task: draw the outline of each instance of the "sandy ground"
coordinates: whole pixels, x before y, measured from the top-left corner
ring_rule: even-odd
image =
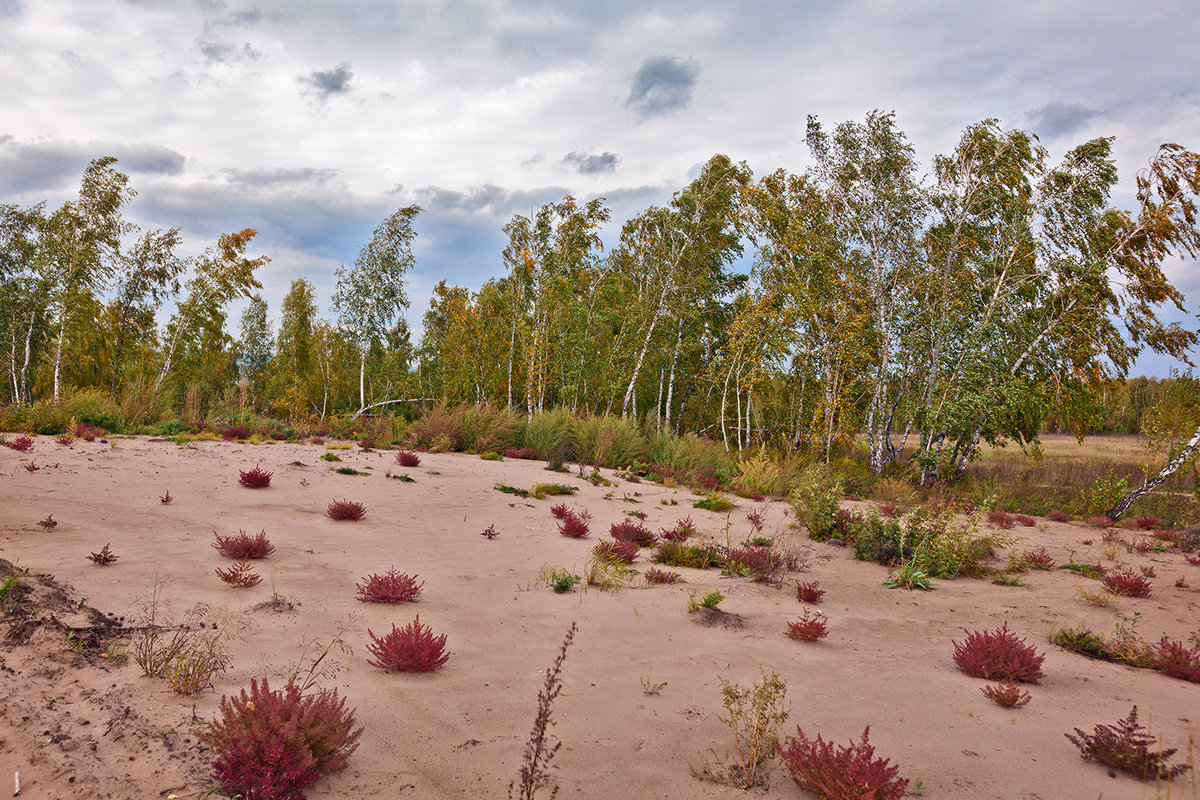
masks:
[[[31,454],[0,448],[0,557],[34,573],[48,573],[65,591],[26,576],[20,596],[38,611],[39,624],[0,621],[0,792],[20,770],[23,798],[193,798],[209,796],[208,755],[195,736],[215,714],[221,698],[266,675],[277,684],[350,625],[330,654],[321,684],[346,696],[365,732],[345,771],[324,777],[308,794],[310,798],[502,797],[518,770],[544,674],[572,620],[580,627],[564,667],[565,690],[553,708],[563,746],[555,761],[561,798],[732,798],[745,793],[692,778],[689,766],[733,744],[729,731],[715,716],[722,709],[718,677],[748,685],[765,669],[785,679],[790,717],[784,728],[845,742],[870,725],[872,743],[932,798],[1197,798],[1195,777],[1156,789],[1082,759],[1063,733],[1123,718],[1134,703],[1165,744],[1186,750],[1200,720],[1200,687],[1148,671],[1088,660],[1045,643],[1052,628],[1081,623],[1103,633],[1137,612],[1142,636],[1185,638],[1200,626],[1200,571],[1176,552],[1118,557],[1157,570],[1153,594],[1100,610],[1074,597],[1077,586],[1100,587],[1068,571],[1030,572],[1016,588],[970,579],[940,582],[928,593],[883,588],[887,568],[852,560],[847,549],[810,543],[793,525],[785,502],[741,500],[729,515],[693,509],[689,491],[621,481],[609,488],[544,471],[542,462],[491,462],[460,454],[423,455],[419,468],[397,468],[393,452],[337,451],[343,464],[323,462],[320,445],[202,442],[184,446],[139,437],[62,446],[40,436]],[[776,587],[685,568],[686,584],[608,592],[593,589],[560,595],[529,583],[544,565],[580,571],[592,543],[630,510],[643,510],[655,531],[689,514],[707,538],[736,542],[752,534],[745,513],[759,510],[777,543],[810,550],[811,568]],[[231,665],[210,690],[188,697],[173,694],[162,679],[144,678],[132,660],[118,666],[98,656],[109,628],[134,621],[158,580],[166,613],[177,620],[199,603],[233,635]],[[1045,676],[1027,707],[1013,711],[995,705],[952,663],[953,644],[968,629],[993,629],[1005,623],[1045,651]],[[385,672],[367,665],[367,633],[404,625],[417,615],[436,632],[446,634],[452,655],[444,669],[420,676]],[[229,563],[210,547],[214,532],[265,531],[278,550],[259,565],[265,581],[254,589],[230,589],[213,572]],[[493,490],[498,481],[525,487],[553,479],[580,486],[569,505],[592,512],[592,537],[582,541],[560,537],[548,509],[558,499],[521,499]],[[1038,528],[1016,529],[1023,545],[1043,544],[1058,562],[1101,559],[1099,531],[1039,520]],[[389,567],[421,577],[425,588],[417,603],[393,606],[356,602],[355,583]],[[792,641],[782,631],[803,611],[793,589],[797,578],[821,582],[831,635],[815,645]],[[713,589],[727,594],[721,608],[744,618],[744,628],[705,627],[683,611],[689,595]],[[362,501],[369,510],[358,523],[330,521],[323,511],[335,497]],[[807,797],[778,766],[756,796]],[[238,471],[258,464],[275,474],[270,489],[239,487]],[[105,568],[85,559],[107,542],[120,560]],[[254,608],[275,593],[294,606],[288,612]],[[341,465],[372,469],[368,477],[335,474]],[[60,524],[48,533],[35,524],[49,514]],[[659,695],[644,694],[643,683],[666,683]],[[416,479],[408,484],[384,477],[387,470]],[[479,535],[491,523],[500,534],[492,541]],[[75,630],[82,655],[66,637]]]

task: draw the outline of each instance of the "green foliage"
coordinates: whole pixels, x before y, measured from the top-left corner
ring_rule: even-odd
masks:
[[[503,456],[493,451],[488,451],[480,454],[480,460],[497,461],[504,461]]]
[[[530,496],[530,491],[516,487],[513,487],[503,483],[498,483],[493,488],[498,491],[508,494],[514,495],[518,497],[526,498]]]
[[[719,720],[729,726],[734,738],[734,746],[721,757],[711,750],[712,761],[692,770],[697,777],[744,789],[757,785],[764,777],[763,766],[776,754],[779,728],[786,720],[789,712],[784,708],[786,684],[777,673],[768,674],[760,667],[762,679],[746,688],[718,676],[721,685],[725,716],[717,715]]]
[[[1080,494],[1075,506],[1075,510],[1079,516],[1095,516],[1104,514],[1117,505],[1129,490],[1128,480],[1123,477],[1117,478],[1110,469],[1103,477],[1097,479]]]
[[[19,584],[19,578],[15,575],[8,575],[0,584],[0,609],[4,609],[12,592]]]
[[[669,685],[666,681],[658,683],[654,683],[649,679],[644,677],[640,679],[644,694],[648,696],[660,694],[662,689]]]
[[[578,575],[569,574],[565,574],[558,577],[551,585],[551,587],[555,593],[561,594],[571,590],[581,582],[582,578]]]
[[[563,463],[574,458],[577,451],[577,422],[567,409],[559,408],[534,415],[526,424],[522,437],[524,445],[533,448],[541,458],[552,462]]]
[[[672,566],[704,569],[722,566],[725,562],[725,555],[722,548],[715,545],[691,545],[674,542],[664,541],[659,544],[654,552],[653,559],[655,563],[664,564]]]
[[[693,613],[702,608],[711,609],[716,609],[725,597],[722,593],[716,590],[711,590],[702,597],[698,598],[693,594],[689,593],[689,597],[686,607],[687,613]]]
[[[71,393],[65,397],[62,403],[62,413],[68,418],[73,418],[78,422],[102,428],[108,431],[120,431],[122,427],[121,408],[105,394],[96,388],[84,388]],[[171,433],[164,433],[159,435],[173,435],[181,430]]]
[[[348,466],[343,466],[335,470],[336,474],[351,475],[368,475],[369,473],[360,471]]]
[[[704,498],[694,503],[692,507],[722,513],[728,511],[734,508],[735,504],[717,492],[713,492]]]
[[[918,567],[915,562],[909,562],[904,564],[897,570],[888,576],[883,585],[888,588],[904,588],[909,590],[918,589],[927,591],[933,588],[929,580],[929,575]]]
[[[578,491],[578,487],[564,485],[557,483],[540,483],[535,485],[532,491],[532,496],[536,499],[543,499],[548,496],[566,496],[573,495]]]
[[[787,487],[787,474],[783,465],[777,460],[771,458],[764,449],[760,449],[752,458],[739,462],[737,466],[739,473],[735,483],[742,492],[748,495],[755,494],[774,495],[783,493]]]
[[[580,462],[595,466],[614,468],[630,465],[642,457],[645,449],[645,441],[640,432],[628,419],[614,416],[590,416],[577,424],[577,457]]]
[[[327,452],[323,453],[321,457],[324,460],[332,462],[340,462],[341,458],[333,452]]]
[[[808,529],[810,538],[819,541],[825,541],[837,531],[839,504],[843,496],[843,486],[839,477],[820,465],[811,465],[798,473],[788,498],[798,522]]]

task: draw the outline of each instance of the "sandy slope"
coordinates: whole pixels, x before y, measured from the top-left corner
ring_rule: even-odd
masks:
[[[1120,556],[1158,571],[1150,598],[1120,600],[1115,610],[1095,609],[1072,597],[1077,586],[1100,587],[1066,571],[1028,573],[1019,588],[973,580],[940,581],[930,594],[885,589],[886,568],[853,561],[846,549],[814,544],[812,568],[802,577],[822,582],[831,636],[815,646],[784,637],[785,622],[800,616],[791,576],[782,589],[685,569],[686,585],[562,595],[527,585],[544,564],[580,570],[591,543],[628,510],[643,509],[655,531],[689,513],[707,537],[737,542],[751,534],[745,512],[761,510],[768,534],[793,547],[808,547],[782,502],[741,502],[730,516],[692,509],[688,491],[622,481],[612,489],[545,472],[541,462],[489,462],[465,455],[425,455],[418,469],[397,468],[391,452],[338,451],[345,465],[373,468],[369,478],[334,474],[315,445],[202,443],[184,447],[143,438],[61,446],[39,436],[30,455],[0,448],[0,557],[54,577],[103,613],[132,620],[157,579],[175,617],[201,602],[237,639],[231,666],[212,691],[182,698],[132,665],[77,655],[66,643],[65,630],[99,626],[95,619],[71,619],[71,600],[48,601],[60,626],[44,625],[23,643],[0,643],[0,790],[21,770],[25,798],[199,796],[208,789],[206,754],[194,735],[215,713],[219,698],[266,674],[278,682],[348,619],[353,628],[329,657],[340,667],[323,681],[348,698],[366,732],[346,771],[324,778],[309,793],[310,798],[501,797],[518,769],[543,676],[572,620],[580,629],[565,665],[566,689],[556,705],[560,798],[695,798],[744,796],[691,777],[688,765],[730,745],[729,732],[713,715],[721,710],[718,676],[744,684],[758,679],[760,666],[786,679],[791,717],[785,727],[844,741],[871,725],[871,741],[933,798],[1154,798],[1155,790],[1080,759],[1063,732],[1123,718],[1133,703],[1169,745],[1185,746],[1200,722],[1200,687],[1146,671],[1086,660],[1043,643],[1049,629],[1079,622],[1103,632],[1138,611],[1142,636],[1182,638],[1200,627],[1200,572],[1175,553]],[[991,703],[951,662],[952,644],[967,629],[995,628],[1004,622],[1046,651],[1045,677],[1026,708],[1010,712]],[[446,633],[453,655],[442,671],[414,676],[383,672],[366,664],[366,634],[404,625],[417,614],[438,633]],[[219,582],[212,570],[228,564],[210,546],[214,530],[225,533],[266,531],[278,551],[261,564],[265,581],[251,590],[234,590]],[[521,500],[492,489],[497,481],[524,487],[554,478],[581,487],[569,504],[591,511],[593,536],[582,542],[557,536],[549,500]],[[1017,530],[1027,543],[1044,544],[1058,562],[1100,558],[1097,531],[1042,521],[1038,528]],[[355,602],[355,582],[393,566],[426,582],[418,603],[394,607]],[[714,588],[728,595],[721,608],[745,618],[742,630],[702,626],[682,611],[689,594]],[[331,499],[345,497],[366,503],[368,515],[359,523],[335,522],[322,515]],[[276,474],[269,490],[238,487],[238,471],[259,464]],[[778,769],[762,795],[807,797]],[[102,569],[84,558],[108,541],[121,560]],[[255,610],[273,591],[295,605],[291,611]],[[1169,797],[1200,797],[1192,777]],[[657,697],[643,694],[641,680],[668,684]],[[50,533],[35,525],[50,512],[60,524]],[[415,484],[385,478],[388,470],[411,474]],[[479,533],[493,522],[500,535],[490,542]],[[1184,575],[1191,588],[1171,585]]]

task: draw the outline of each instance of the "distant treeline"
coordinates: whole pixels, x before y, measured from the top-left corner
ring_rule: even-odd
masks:
[[[651,207],[624,223],[616,247],[604,248],[599,233],[611,216],[602,198],[583,203],[569,196],[509,222],[498,274],[477,290],[438,283],[416,343],[401,316],[420,207],[401,208],[382,222],[352,265],[338,269],[333,321],[320,318],[312,283],[293,280],[274,329],[255,274],[269,259],[248,256],[254,230],[226,234],[198,259],[181,258],[179,230],[138,231],[122,214],[133,192],[111,158],[90,164],[76,199],[59,208],[0,206],[0,323],[9,403],[27,403],[89,389],[107,396],[128,426],[166,417],[195,421],[256,411],[292,420],[391,410],[410,417],[434,403],[486,405],[529,416],[562,408],[578,416],[619,415],[651,429],[707,436],[736,454],[762,445],[823,459],[863,437],[869,470],[880,475],[891,465],[913,468],[922,481],[959,474],[982,442],[1025,441],[1046,430],[1136,432],[1167,381],[1123,378],[1136,355],[1145,348],[1184,360],[1197,332],[1160,320],[1161,310],[1184,300],[1161,271],[1166,258],[1197,256],[1200,156],[1174,145],[1162,146],[1136,180],[1136,207],[1120,210],[1108,202],[1118,176],[1107,137],[1084,142],[1055,164],[1030,132],[1002,130],[993,119],[966,128],[955,148],[923,169],[891,115],[877,112],[829,130],[810,117],[806,139],[813,165],[800,175],[781,170],[756,178],[747,166],[715,155],[666,207]],[[249,301],[236,332],[230,332],[225,309],[239,297]],[[749,274],[736,270],[748,252],[754,256]]]

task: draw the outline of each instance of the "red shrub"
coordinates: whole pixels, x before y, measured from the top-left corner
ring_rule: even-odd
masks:
[[[631,543],[639,547],[646,547],[653,546],[657,540],[653,533],[639,523],[627,520],[619,523],[615,523],[610,526],[610,535],[617,541]]]
[[[71,447],[74,443],[76,441],[76,437],[72,435],[64,435],[58,437],[55,441],[59,444],[67,447]]]
[[[1115,595],[1134,597],[1145,597],[1150,594],[1152,586],[1146,578],[1131,571],[1112,573],[1103,578],[1103,585],[1106,590]]]
[[[746,515],[747,520],[750,522],[755,533],[761,533],[764,527],[764,521],[761,514],[758,512],[751,512]]]
[[[1180,588],[1189,588],[1189,585],[1184,577],[1180,575],[1177,579],[1174,584],[1175,587]]]
[[[1087,517],[1084,521],[1086,525],[1099,528],[1109,528],[1113,526],[1114,522],[1109,516],[1095,516],[1093,517]]]
[[[1034,569],[1047,570],[1053,570],[1055,567],[1055,562],[1047,552],[1044,547],[1040,547],[1035,550],[1026,551],[1023,556],[1024,562],[1030,567]]]
[[[894,518],[898,516],[898,509],[895,503],[888,502],[880,505],[878,509],[881,515],[888,518]]]
[[[1164,636],[1152,649],[1153,667],[1171,677],[1195,683],[1200,683],[1200,643],[1190,648],[1180,641],[1170,639]]]
[[[1139,539],[1133,546],[1133,550],[1143,555],[1153,550],[1154,546],[1150,541],[1143,539]]]
[[[631,565],[638,560],[638,546],[630,542],[606,540],[601,540],[594,546],[592,553],[599,559],[619,564]]]
[[[676,529],[666,530],[660,531],[659,537],[663,540],[675,543],[680,543],[686,541],[688,537],[688,535]]]
[[[485,530],[481,532],[481,535],[491,540],[497,537],[499,533],[495,528],[494,523],[488,526]]]
[[[29,435],[22,435],[11,441],[5,441],[3,444],[13,450],[19,452],[27,452],[33,449],[34,441]]]
[[[419,595],[424,583],[417,583],[416,576],[411,577],[406,574],[396,572],[393,568],[384,574],[372,574],[356,585],[357,591],[357,599],[364,602],[387,603],[396,603],[406,601],[415,601]]]
[[[1093,544],[1093,540],[1089,538],[1081,540],[1081,544],[1087,545],[1091,545]]]
[[[239,484],[249,488],[263,488],[269,486],[273,473],[262,470],[258,465],[250,471],[239,471]]]
[[[371,451],[376,447],[376,443],[374,439],[368,437],[358,441],[357,443],[360,448],[365,451]]]
[[[252,679],[250,695],[243,688],[239,697],[221,698],[221,716],[198,736],[214,753],[214,777],[226,794],[271,800],[297,798],[323,774],[340,770],[354,751],[363,729],[354,729],[354,713],[345,709],[345,700],[339,698],[336,690],[304,696],[291,683],[281,691],[271,691],[265,678],[260,685]]]
[[[1056,509],[1050,511],[1047,515],[1048,519],[1055,522],[1068,522],[1072,519],[1070,515],[1061,510]]]
[[[987,517],[988,523],[994,527],[1000,529],[1011,529],[1015,523],[1012,516],[1002,509],[997,508],[988,512]]]
[[[586,538],[589,534],[589,527],[584,519],[573,512],[568,512],[568,514],[559,525],[559,531],[561,535],[570,538]]]
[[[798,726],[796,737],[789,737],[785,747],[777,745],[778,753],[799,787],[821,797],[839,800],[901,800],[910,781],[898,777],[899,767],[889,764],[888,758],[875,758],[874,747],[869,744],[869,725],[864,731],[861,743],[851,741],[849,746],[836,746],[831,742],[825,742],[819,734],[812,742]]]
[[[365,506],[360,502],[343,499],[332,501],[327,508],[326,515],[335,520],[344,520],[359,521],[365,514]]]
[[[644,574],[647,583],[654,585],[671,584],[677,583],[683,580],[682,576],[677,573],[662,570],[655,567],[650,567]]]
[[[1180,541],[1181,535],[1179,531],[1170,529],[1163,529],[1159,530],[1153,530],[1152,535],[1158,540],[1170,543],[1177,543]]]
[[[1130,530],[1138,529],[1135,519],[1127,518],[1115,523],[1118,526],[1123,529]]]
[[[786,634],[791,638],[803,641],[814,642],[828,635],[827,622],[824,616],[810,616],[807,608],[802,618],[794,622],[788,622]]]
[[[1150,530],[1162,527],[1162,521],[1157,517],[1149,515],[1137,517],[1134,521],[1134,525],[1137,529],[1144,530]]]
[[[751,546],[730,549],[725,560],[725,569],[735,573],[748,573],[749,577],[760,582],[768,580],[779,565],[780,561],[779,557],[771,547]]]
[[[1035,517],[1024,514],[1016,514],[1013,518],[1019,525],[1026,527],[1034,527],[1036,523]]]
[[[1184,557],[1187,562],[1191,564],[1196,566],[1200,566],[1200,556],[1193,556],[1185,553]]]
[[[38,521],[38,525],[42,527],[46,531],[50,531],[56,528],[58,524],[58,521],[54,520],[52,514],[49,514],[45,519]]]
[[[1101,534],[1101,540],[1106,543],[1112,543],[1121,541],[1120,533],[1115,528],[1106,528]]]
[[[108,543],[98,552],[91,553],[87,558],[100,566],[105,566],[116,561],[120,557],[111,552],[109,543]]]
[[[1093,759],[1104,765],[1130,773],[1144,781],[1155,780],[1170,781],[1192,768],[1190,764],[1169,765],[1168,761],[1177,752],[1177,748],[1166,749],[1137,722],[1137,707],[1133,706],[1130,714],[1115,725],[1097,724],[1090,734],[1076,727],[1074,736],[1070,733],[1064,734],[1080,751],[1085,760]]]
[[[811,603],[819,603],[826,590],[819,588],[819,582],[815,581],[809,582],[797,582],[797,596],[799,601]]]
[[[518,449],[510,448],[504,451],[505,458],[517,459],[534,460],[538,458],[538,453],[533,447],[523,447]]]
[[[401,450],[397,452],[396,459],[397,463],[401,466],[411,468],[419,466],[420,462],[420,457],[414,452],[407,450]]]
[[[679,532],[683,537],[682,541],[690,537],[698,534],[698,529],[689,516],[676,521],[675,530]]]
[[[629,517],[639,519],[637,520],[643,521],[648,517],[647,513],[642,511],[635,511],[633,512],[626,512]]]
[[[718,479],[710,476],[701,475],[696,477],[697,484],[707,491],[714,491],[719,487],[720,483]]]
[[[312,436],[310,440],[312,444],[317,445],[325,445],[325,439],[320,436]]]
[[[371,642],[366,647],[376,660],[368,660],[368,664],[382,669],[409,672],[431,672],[441,667],[449,659],[449,653],[445,652],[446,635],[435,636],[430,628],[421,624],[418,615],[414,621],[399,630],[393,623],[391,632],[382,637],[377,637],[368,629]]]
[[[221,555],[243,561],[249,559],[258,559],[263,558],[275,551],[275,547],[269,542],[264,530],[254,537],[251,537],[241,530],[237,536],[222,537],[214,531],[215,541],[211,544]]]
[[[1035,648],[1007,629],[1006,622],[1001,628],[991,632],[968,632],[962,644],[955,642],[954,660],[959,669],[971,677],[989,680],[1008,680],[1036,684],[1043,675],[1041,667],[1045,656],[1038,653]]]
[[[238,588],[249,588],[259,584],[262,579],[245,560],[224,570],[219,568],[214,571],[223,582]]]
[[[1139,569],[1143,577],[1150,578],[1156,577],[1156,572],[1153,566],[1140,566]]]
[[[1020,688],[1018,684],[1010,680],[1006,680],[994,685],[987,685],[981,689],[982,693],[997,704],[1005,708],[1021,708],[1031,700],[1031,695]]]
[[[561,503],[551,507],[550,511],[552,516],[558,519],[565,519],[568,515],[572,513],[566,503]]]
[[[31,472],[35,472],[41,469],[35,462],[32,461],[27,464],[23,465],[26,471]]]
[[[750,495],[750,499],[755,502],[761,502],[765,500],[766,496],[760,493],[754,493]]]
[[[241,439],[247,439],[250,435],[249,431],[244,427],[240,426],[231,426],[221,433],[222,438],[226,440]]]

